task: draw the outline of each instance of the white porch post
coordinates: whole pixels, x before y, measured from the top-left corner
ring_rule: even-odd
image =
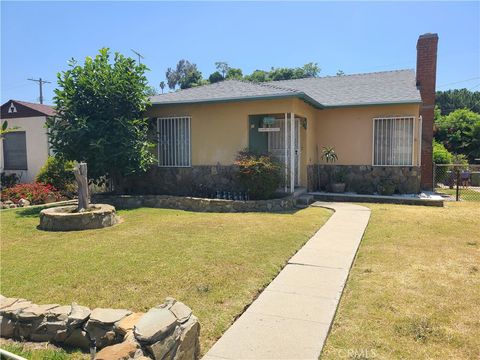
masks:
[[[285,113],[284,128],[284,156],[285,154],[284,163],[285,167],[284,172],[285,192],[286,193],[288,189],[287,186],[288,186],[287,182],[288,178],[288,145],[287,147],[288,141],[288,137],[287,133],[288,127],[287,128],[288,117],[288,113]]]
[[[295,120],[294,113],[291,113],[290,116],[290,192],[292,193],[294,192],[295,180],[295,153],[294,155],[295,147]]]

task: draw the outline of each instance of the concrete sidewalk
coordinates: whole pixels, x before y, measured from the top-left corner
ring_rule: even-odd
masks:
[[[318,359],[331,325],[355,255],[370,217],[370,210],[362,206],[346,203],[315,202],[312,206],[325,207],[335,211],[325,225],[290,259],[285,267],[260,295],[213,346],[202,360],[235,359]]]

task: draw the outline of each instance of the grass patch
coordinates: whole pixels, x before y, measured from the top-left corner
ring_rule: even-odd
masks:
[[[85,360],[90,359],[90,356],[77,351],[68,352],[62,349],[55,348],[40,348],[41,344],[34,347],[31,347],[26,344],[7,342],[2,341],[0,344],[1,348],[12,353],[23,357],[30,360]],[[7,360],[10,358],[0,355],[0,360]]]
[[[23,297],[37,303],[51,303],[68,304],[74,301],[92,308],[97,307],[127,308],[136,311],[145,311],[163,301],[165,297],[172,296],[192,307],[194,314],[200,318],[202,351],[205,352],[261,290],[272,280],[288,260],[330,216],[330,211],[319,208],[309,208],[290,213],[253,213],[235,214],[199,213],[173,210],[144,208],[117,212],[125,220],[122,224],[109,228],[76,232],[46,232],[37,229],[39,208],[1,212],[2,263],[1,272],[3,295]]]
[[[473,201],[480,202],[480,191],[474,190],[473,189],[460,187],[459,192],[459,197],[461,201]],[[439,193],[447,194],[448,195],[455,199],[456,195],[456,189],[442,188],[438,188],[435,190]]]
[[[480,207],[474,202],[448,203],[444,208],[372,204],[365,205],[372,209],[372,215],[351,273],[323,353],[322,359],[382,359],[480,359],[480,319],[478,313],[480,305],[480,274],[478,270],[480,262]]]

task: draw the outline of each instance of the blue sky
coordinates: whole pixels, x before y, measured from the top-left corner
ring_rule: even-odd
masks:
[[[99,48],[105,46],[133,57],[132,48],[142,53],[150,70],[148,76],[150,83],[156,87],[164,78],[167,67],[174,66],[182,57],[197,64],[205,77],[214,71],[214,61],[227,61],[232,67],[241,67],[246,74],[260,68],[300,66],[308,62],[317,62],[322,69],[321,75],[334,75],[339,68],[348,73],[370,72],[415,67],[417,36],[427,32],[438,32],[439,38],[437,88],[442,89],[465,87],[480,91],[480,2],[407,2],[399,3],[359,2],[352,3],[304,2],[250,2],[240,3],[206,2],[10,2],[1,2],[1,103],[11,98],[32,101],[38,101],[38,86],[26,78],[41,77],[53,82],[44,86],[45,103],[52,103],[57,72],[67,69],[67,60],[73,57],[79,60],[95,54]]]

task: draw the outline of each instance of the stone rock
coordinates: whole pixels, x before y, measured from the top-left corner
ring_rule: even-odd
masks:
[[[30,201],[26,200],[28,199],[21,198],[18,202],[18,204],[21,208],[22,207],[30,206]]]
[[[129,315],[121,320],[116,324],[115,325],[115,329],[119,331],[120,333],[125,334],[129,331],[133,330],[134,327],[139,320],[144,314],[145,313],[139,312],[138,313],[134,313],[130,315]]]
[[[45,316],[48,310],[55,308],[59,306],[58,304],[48,304],[44,305],[33,305],[27,308],[21,310],[17,316],[20,321],[26,321],[42,317],[46,317]]]
[[[55,195],[51,193],[50,193],[46,195],[44,203],[47,204],[52,203],[57,201],[57,199]]]
[[[1,337],[6,338],[10,338],[14,336],[15,326],[15,322],[12,320],[4,316],[0,316],[0,333]]]
[[[190,317],[192,313],[192,310],[182,302],[175,302],[170,309],[170,310],[176,317],[178,321],[178,322],[183,323],[187,321]]]
[[[96,308],[91,312],[89,322],[93,322],[105,324],[109,324],[110,325],[120,321],[120,320],[133,313],[127,310],[121,309],[114,309]]]
[[[12,305],[18,301],[25,301],[25,299],[13,298],[2,297],[4,298],[0,299],[0,309],[2,309],[6,307],[8,307]]]
[[[20,311],[29,307],[33,305],[30,301],[27,301],[23,299],[19,299],[19,300],[10,305],[5,307],[0,310],[0,315],[4,316],[5,315],[9,316],[10,317],[16,317],[16,316]]]
[[[15,204],[11,204],[10,203],[9,208],[17,208],[17,205]]]
[[[95,359],[98,360],[127,360],[133,358],[137,350],[137,345],[133,342],[123,342],[121,343],[110,346],[104,348],[98,352]]]
[[[177,324],[177,319],[168,308],[153,308],[143,315],[137,323],[134,329],[135,337],[140,341],[149,344],[155,343],[172,330]]]
[[[89,350],[91,343],[87,333],[83,330],[79,328],[75,328],[69,336],[65,339],[64,343],[72,347],[79,348],[83,350]]]
[[[8,205],[14,204],[13,201],[9,200],[6,200],[4,203],[4,205],[10,206]]]
[[[180,343],[177,350],[175,355],[174,360],[194,360],[199,358],[200,352],[199,336],[200,334],[200,325],[197,318],[193,314],[186,323],[181,325],[181,330]]]
[[[68,316],[68,325],[71,327],[75,327],[80,326],[87,320],[90,315],[91,312],[89,308],[84,306],[81,306],[75,303],[72,303],[71,307],[71,311],[69,315]]]
[[[72,306],[68,305],[64,306],[59,306],[52,309],[50,309],[46,312],[46,316],[48,320],[61,321],[67,321],[69,316],[72,311]]]
[[[169,358],[166,354],[172,353],[175,348],[179,339],[181,334],[181,329],[178,325],[173,332],[173,333],[166,337],[150,345],[147,345],[147,348],[152,355],[155,360],[161,360]]]

